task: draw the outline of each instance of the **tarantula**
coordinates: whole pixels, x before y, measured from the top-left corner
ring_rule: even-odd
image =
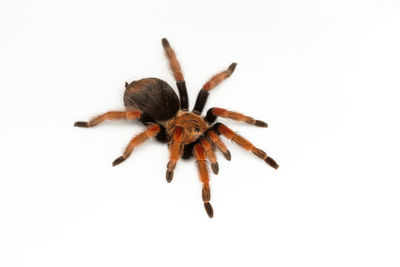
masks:
[[[248,123],[260,127],[267,127],[267,123],[239,113],[216,107],[209,109],[205,117],[201,115],[210,91],[233,73],[237,64],[233,62],[227,69],[215,75],[205,83],[199,93],[193,111],[188,111],[188,99],[185,81],[177,58],[167,39],[163,37],[162,44],[174,76],[179,93],[179,98],[169,84],[162,80],[155,78],[146,78],[124,84],[126,88],[123,96],[125,111],[110,111],[98,116],[87,122],[81,121],[75,122],[74,126],[81,127],[93,127],[106,120],[126,119],[131,120],[140,120],[146,127],[145,131],[137,135],[130,141],[122,155],[113,161],[112,165],[116,166],[126,160],[137,146],[152,137],[163,143],[168,143],[169,153],[169,161],[167,165],[166,178],[167,182],[171,182],[173,178],[173,173],[179,158],[187,159],[194,155],[196,159],[200,180],[203,184],[202,191],[202,198],[208,217],[213,218],[213,210],[210,200],[209,176],[206,158],[210,161],[213,173],[218,174],[219,168],[214,151],[218,148],[227,160],[231,160],[231,154],[219,137],[220,134],[236,143],[243,148],[253,153],[275,169],[280,166],[262,150],[256,147],[246,139],[237,134],[225,125],[221,123],[214,123],[217,117],[227,118]]]

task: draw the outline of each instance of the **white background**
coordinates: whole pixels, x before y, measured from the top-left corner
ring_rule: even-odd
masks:
[[[3,1],[0,6],[0,267],[19,266],[400,266],[399,166],[400,3],[396,1],[154,1]],[[253,155],[228,142],[233,161],[227,162],[219,153],[220,174],[212,177],[212,201],[215,211],[214,219],[207,218],[201,199],[201,188],[193,160],[179,162],[171,185],[164,180],[168,154],[167,147],[154,141],[148,142],[135,150],[130,159],[114,168],[110,165],[133,136],[143,130],[141,123],[109,122],[92,129],[73,128],[73,121],[86,120],[104,111],[122,109],[123,82],[148,77],[158,77],[175,86],[161,46],[161,37],[168,37],[183,67],[192,106],[198,91],[207,79],[233,62],[239,62],[235,73],[211,93],[206,108],[217,106],[241,112],[270,123],[267,129],[225,121],[234,129],[275,158],[281,167],[275,171]]]

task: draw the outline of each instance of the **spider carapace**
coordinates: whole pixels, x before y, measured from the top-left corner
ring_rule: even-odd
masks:
[[[231,160],[231,154],[220,137],[221,135],[234,142],[246,150],[250,151],[263,160],[269,165],[276,169],[280,166],[262,150],[256,147],[250,142],[236,133],[224,124],[215,122],[218,117],[227,118],[243,122],[260,127],[267,127],[266,123],[243,114],[216,107],[209,109],[203,118],[201,115],[210,91],[235,71],[236,63],[231,64],[228,69],[217,74],[204,84],[198,95],[193,111],[188,111],[188,99],[185,81],[178,61],[175,54],[168,41],[164,38],[162,43],[176,82],[179,94],[179,98],[171,87],[165,81],[155,78],[145,78],[125,84],[124,102],[125,110],[121,111],[110,111],[96,117],[88,122],[78,121],[73,125],[79,127],[93,127],[106,120],[126,119],[131,120],[140,120],[146,126],[146,130],[132,138],[123,154],[112,163],[114,167],[126,160],[131,154],[136,146],[150,138],[155,138],[162,143],[168,143],[169,153],[169,161],[167,165],[166,178],[168,182],[172,182],[175,166],[180,158],[187,159],[194,155],[199,175],[202,186],[202,197],[205,209],[209,217],[213,218],[213,209],[210,203],[210,197],[209,174],[207,166],[210,162],[213,173],[218,174],[219,169],[216,157],[215,150],[219,149],[227,160]]]

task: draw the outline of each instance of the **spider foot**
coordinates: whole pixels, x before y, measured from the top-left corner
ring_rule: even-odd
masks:
[[[90,127],[90,126],[88,122],[80,121],[78,121],[74,123],[74,127],[86,127],[84,128]]]
[[[113,161],[112,165],[115,166],[125,161],[126,159],[126,157],[124,156],[122,156],[118,158]]]
[[[264,161],[269,165],[275,169],[278,169],[279,167],[279,166],[276,162],[275,160],[268,156],[267,156]]]
[[[214,174],[218,174],[219,170],[219,167],[218,162],[213,163],[211,164],[212,170]]]
[[[227,159],[226,160],[230,161],[231,159],[231,154],[229,150],[225,150],[227,151],[223,152],[223,156]]]
[[[253,125],[260,127],[266,127],[264,128],[268,127],[268,124],[264,122],[259,120],[255,120],[255,124]]]
[[[237,63],[232,63],[228,68],[228,70],[231,72],[229,73],[233,73],[237,65]]]
[[[162,44],[164,48],[170,48],[170,45],[167,39],[166,38],[162,38]]]
[[[209,218],[213,218],[213,209],[212,205],[208,202],[204,202],[204,207],[209,217]]]
[[[169,183],[171,182],[173,178],[173,174],[174,174],[173,172],[175,168],[176,164],[176,162],[172,163],[174,162],[169,161],[167,165],[166,178],[167,182]]]
[[[172,180],[173,178],[173,171],[167,170],[166,175],[166,179],[169,184]]]

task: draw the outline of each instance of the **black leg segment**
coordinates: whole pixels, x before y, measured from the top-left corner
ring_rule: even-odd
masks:
[[[206,122],[210,123],[214,123],[216,121],[217,117],[218,116],[215,116],[212,112],[212,108],[208,110],[205,118]]]
[[[181,109],[186,110],[188,110],[188,97],[186,85],[185,81],[178,81],[176,82],[179,93],[180,103]]]
[[[196,102],[194,107],[193,112],[197,114],[201,114],[203,110],[206,103],[207,99],[209,95],[209,93],[207,90],[201,89],[197,97]]]

